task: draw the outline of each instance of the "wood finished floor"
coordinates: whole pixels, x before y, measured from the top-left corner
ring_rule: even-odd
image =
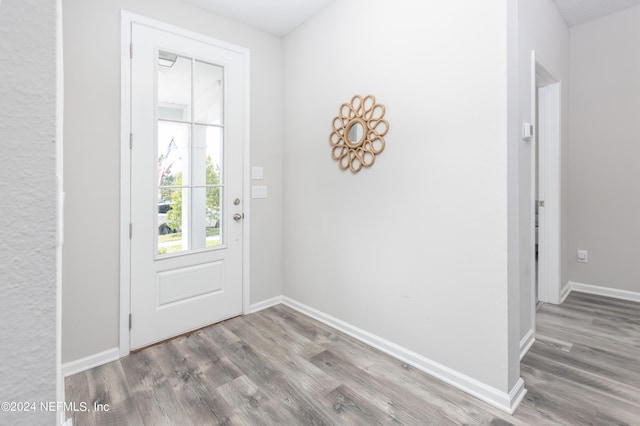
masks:
[[[335,330],[282,305],[222,323],[150,348],[66,379],[67,402],[109,405],[109,412],[68,412],[75,426],[94,425],[351,425],[402,424],[413,425],[640,425],[640,304],[594,296],[573,293],[562,306],[544,305],[537,314],[537,341],[523,360],[521,369],[528,393],[512,417],[440,381]]]

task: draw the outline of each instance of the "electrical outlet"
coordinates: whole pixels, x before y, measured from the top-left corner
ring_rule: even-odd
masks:
[[[577,250],[576,254],[576,258],[577,262],[586,263],[588,262],[588,251],[586,250]]]

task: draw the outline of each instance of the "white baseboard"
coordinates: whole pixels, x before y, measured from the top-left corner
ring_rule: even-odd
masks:
[[[62,372],[64,378],[72,375],[119,359],[120,357],[120,352],[118,347],[112,348],[99,353],[95,354],[73,361],[62,364]]]
[[[283,297],[283,304],[336,329],[390,355],[455,387],[462,390],[495,407],[510,414],[514,412],[526,393],[524,386],[524,381],[520,378],[509,393],[504,392],[434,361],[385,339],[310,307],[288,297]]]
[[[567,286],[572,291],[597,295],[635,302],[640,302],[640,293],[607,287],[603,287],[569,281]]]
[[[571,287],[570,282],[562,288],[560,296],[560,304],[564,303],[564,302],[571,292],[572,288]]]
[[[522,360],[531,347],[535,341],[535,329],[531,328],[520,341],[520,360]]]
[[[283,296],[278,296],[253,304],[250,305],[250,309],[248,313],[254,313],[264,309],[266,309],[279,304],[283,303]]]

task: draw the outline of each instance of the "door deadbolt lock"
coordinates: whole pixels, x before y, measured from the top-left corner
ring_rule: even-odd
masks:
[[[240,200],[241,199],[237,198],[233,201],[233,204],[237,206],[238,205],[240,204]]]

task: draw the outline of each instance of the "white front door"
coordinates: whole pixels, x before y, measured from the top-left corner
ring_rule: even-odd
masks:
[[[132,24],[131,97],[131,316],[130,349],[136,349],[237,315],[242,313],[242,244],[243,222],[242,173],[244,133],[245,66],[243,54],[205,41],[139,24]]]

